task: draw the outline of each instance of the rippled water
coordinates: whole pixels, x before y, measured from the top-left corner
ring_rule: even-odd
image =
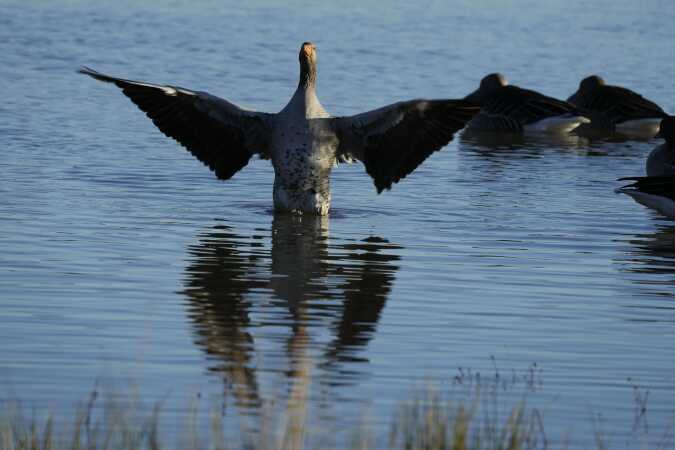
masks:
[[[262,4],[165,2],[158,6],[140,6],[125,0],[110,4],[83,2],[3,2],[0,23],[2,99],[0,113],[0,380],[6,388],[0,395],[55,408],[73,407],[102,378],[132,380],[149,400],[180,392],[165,413],[171,417],[184,415],[183,393],[227,394],[241,412],[253,413],[265,399],[289,388],[303,360],[313,361],[313,403],[323,416],[357,424],[365,413],[378,423],[386,423],[392,409],[421,380],[448,381],[463,367],[486,372],[543,368],[541,397],[548,429],[559,435],[574,429],[573,445],[592,445],[591,411],[603,413],[606,431],[621,442],[634,425],[633,383],[649,390],[649,442],[657,442],[671,418],[675,396],[675,224],[614,192],[617,177],[642,174],[646,154],[658,141],[590,140],[585,138],[496,140],[485,136],[461,135],[390,192],[378,196],[361,165],[341,166],[333,172],[334,213],[327,219],[272,217],[272,170],[267,161],[253,161],[229,182],[220,182],[181,148],[161,135],[116,89],[75,74],[80,63],[117,75],[202,89],[259,110],[279,111],[297,86],[297,47],[304,40],[315,40],[319,53],[319,94],[324,106],[336,115],[350,114],[411,97],[463,97],[487,72],[502,71],[515,83],[566,98],[585,74],[600,72],[611,83],[628,85],[675,112],[675,87],[669,75],[673,58],[673,12],[668,2],[523,2],[507,6],[498,1],[383,5],[366,1],[320,6],[300,1],[273,7]]]

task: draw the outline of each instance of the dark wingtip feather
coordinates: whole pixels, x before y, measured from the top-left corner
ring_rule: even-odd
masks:
[[[374,180],[374,184],[376,188],[377,194],[381,194],[384,190],[390,190],[391,188],[391,183],[378,182],[377,180]]]
[[[96,73],[96,71],[86,66],[82,65],[77,71],[78,73],[89,74]]]
[[[657,195],[675,199],[675,177],[671,176],[643,176],[641,177],[627,177],[621,178],[617,181],[630,181],[631,183],[616,189],[615,192],[627,192],[636,191],[648,194]]]
[[[82,66],[78,69],[77,73],[85,74],[91,77],[100,81],[113,83],[117,81],[117,79],[113,77],[108,76],[86,66]]]
[[[100,73],[86,66],[81,66],[78,72],[104,82],[112,83],[121,88],[123,93],[142,111],[146,114],[163,134],[177,141],[210,169],[221,179],[228,179],[247,164],[253,152],[248,149],[244,132],[236,126],[245,119],[238,114],[238,107],[232,114],[230,121],[222,121],[213,117],[203,110],[195,106],[196,94],[188,90],[118,78]],[[259,119],[253,118],[247,122],[252,129],[259,130],[260,124]],[[219,106],[211,104],[211,109]]]

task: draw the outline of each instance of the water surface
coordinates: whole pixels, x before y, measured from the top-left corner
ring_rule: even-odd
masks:
[[[0,117],[0,378],[7,389],[0,395],[58,409],[70,409],[102,378],[131,381],[150,402],[171,395],[165,411],[171,424],[186,414],[185,397],[196,393],[234,405],[225,414],[254,414],[267,399],[287,393],[305,361],[312,361],[312,408],[341,425],[360,422],[364,414],[381,426],[416,384],[429,380],[444,384],[465,367],[488,373],[541,367],[543,386],[534,401],[545,407],[545,422],[553,437],[575,429],[572,446],[592,446],[591,411],[603,413],[607,432],[628,443],[635,417],[633,384],[649,390],[649,442],[657,442],[671,417],[675,396],[675,223],[613,192],[618,177],[643,174],[644,159],[657,140],[591,139],[580,137],[496,140],[485,136],[461,135],[391,191],[378,196],[361,165],[341,166],[333,172],[333,214],[325,219],[274,217],[270,210],[273,172],[267,161],[253,161],[230,181],[221,183],[179,146],[164,137],[118,90],[74,73],[80,63],[121,76],[203,89],[260,111],[281,110],[297,84],[297,50],[302,41],[315,40],[319,54],[319,95],[326,109],[337,115],[355,113],[411,97],[460,97],[473,90],[486,72],[501,71],[515,84],[567,98],[583,76],[599,72],[611,83],[627,85],[675,112],[675,88],[669,76],[673,54],[672,8],[665,2],[523,2],[506,6],[499,1],[382,5],[366,1],[330,6],[299,1],[272,7],[263,3],[166,2],[150,7],[127,2],[4,2],[0,17],[0,76],[4,86]]]

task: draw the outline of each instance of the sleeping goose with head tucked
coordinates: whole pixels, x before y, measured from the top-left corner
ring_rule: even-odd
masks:
[[[464,98],[481,106],[480,113],[469,122],[468,128],[477,131],[520,133],[538,132],[553,133],[566,133],[589,121],[572,105],[564,101],[545,95],[533,90],[522,88],[509,84],[505,76],[499,73],[493,73],[484,77],[481,81],[478,89]]]
[[[353,116],[333,117],[323,108],[316,94],[316,48],[311,42],[302,43],[299,54],[300,76],[297,89],[287,105],[279,113],[267,113],[248,110],[208,93],[178,87],[127,80],[102,74],[86,67],[79,71],[101,81],[113,83],[142,110],[164,134],[176,140],[213,171],[219,179],[227,180],[246,165],[253,154],[271,160],[275,174],[273,193],[274,208],[278,211],[323,215],[328,214],[331,202],[330,173],[338,161],[360,160],[373,180],[378,193],[391,187],[412,172],[429,156],[449,143],[457,132],[480,110],[469,101],[444,99],[403,101]]]
[[[597,75],[592,75],[583,79],[580,83],[577,91],[567,100],[580,109],[591,119],[591,123],[583,127],[587,129],[614,131],[628,135],[653,136],[658,132],[660,120],[667,115],[660,106],[628,88],[606,84],[604,79]]]

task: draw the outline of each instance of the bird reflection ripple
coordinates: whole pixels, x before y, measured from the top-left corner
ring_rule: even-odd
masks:
[[[369,361],[361,352],[375,335],[378,320],[395,280],[400,247],[378,237],[333,242],[329,237],[328,222],[325,217],[296,217],[281,215],[274,217],[270,236],[260,230],[248,235],[240,234],[226,223],[220,223],[202,235],[197,243],[188,248],[190,261],[185,271],[184,292],[188,302],[188,314],[194,327],[195,343],[210,357],[209,371],[221,374],[226,387],[234,394],[238,407],[257,408],[261,403],[260,372],[282,374],[281,381],[290,385],[308,359],[315,360],[320,368],[320,379],[328,385],[342,385],[356,382],[363,372],[351,366]]]

